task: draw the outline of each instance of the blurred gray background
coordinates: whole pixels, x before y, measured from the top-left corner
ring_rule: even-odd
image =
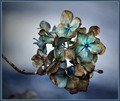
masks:
[[[63,88],[59,88],[52,83],[47,75],[43,76],[35,75],[25,75],[21,74],[16,71],[3,60],[2,61],[2,98],[8,98],[12,94],[21,93],[27,90],[33,91],[38,94],[39,99],[118,99],[118,81],[119,59],[119,11],[118,2],[107,2],[99,1],[101,2],[93,1],[89,1],[91,2],[85,1],[86,2],[80,1],[40,1],[38,2],[2,2],[2,53],[9,59],[17,66],[21,69],[25,69],[27,71],[36,71],[37,69],[32,66],[31,57],[35,54],[37,50],[37,46],[32,44],[34,42],[33,38],[39,38],[38,34],[39,30],[38,29],[40,21],[45,20],[50,23],[52,27],[59,24],[62,11],[67,10],[73,11],[74,17],[80,17],[82,21],[82,27],[86,27],[87,29],[91,26],[96,25],[100,27],[101,31],[98,36],[106,47],[106,51],[103,55],[99,56],[96,65],[96,69],[100,69],[104,70],[104,74],[99,74],[95,73],[92,79],[90,79],[90,83],[87,92],[80,92],[76,94],[72,95],[67,91]],[[52,48],[49,44],[48,53]]]

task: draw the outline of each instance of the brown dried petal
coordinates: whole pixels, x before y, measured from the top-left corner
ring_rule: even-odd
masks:
[[[83,66],[82,66],[79,64],[78,63],[75,67],[75,76],[83,76],[84,72],[84,70]]]
[[[75,51],[72,50],[72,49],[69,49],[65,50],[65,58],[66,58],[70,60],[72,60],[75,56]]]
[[[89,83],[89,76],[87,79],[81,80],[81,78],[77,87],[77,90],[80,91],[87,91],[87,90]]]
[[[79,78],[75,77],[68,77],[66,87],[68,89],[75,89],[79,83]]]
[[[94,33],[96,37],[100,32],[100,28],[97,26],[92,26],[89,28],[89,32],[91,31],[95,32]]]

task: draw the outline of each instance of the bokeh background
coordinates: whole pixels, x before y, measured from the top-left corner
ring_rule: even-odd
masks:
[[[100,69],[104,70],[104,74],[99,74],[95,73],[92,79],[90,79],[90,83],[87,92],[80,92],[76,94],[72,95],[67,91],[63,88],[59,88],[52,83],[47,75],[43,76],[35,75],[25,75],[21,74],[16,71],[2,59],[2,98],[4,99],[8,98],[12,94],[22,93],[28,90],[35,93],[39,99],[118,99],[118,82],[119,60],[119,11],[118,2],[92,1],[88,2],[88,1],[41,1],[37,2],[2,2],[2,53],[17,66],[21,69],[25,69],[27,71],[36,71],[37,69],[32,66],[31,57],[35,54],[37,50],[37,46],[32,44],[34,42],[33,38],[39,38],[38,31],[40,21],[45,20],[50,23],[52,27],[59,24],[62,11],[67,10],[73,11],[74,17],[80,17],[82,21],[82,27],[86,27],[87,29],[91,26],[96,25],[100,27],[101,31],[99,37],[106,47],[106,51],[103,55],[98,57],[98,60],[96,64],[96,69]],[[49,45],[48,51],[52,50],[52,47]]]

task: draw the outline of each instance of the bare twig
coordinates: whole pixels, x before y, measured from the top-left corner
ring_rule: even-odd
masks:
[[[23,74],[27,74],[34,75],[37,73],[35,72],[25,72],[25,70],[21,70],[17,67],[10,61],[2,54],[2,58],[10,65],[17,71]]]

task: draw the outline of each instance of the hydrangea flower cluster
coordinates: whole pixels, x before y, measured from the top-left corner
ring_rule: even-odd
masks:
[[[38,68],[37,73],[37,74],[42,75],[43,75],[47,74],[53,83],[60,88],[64,88],[70,92],[72,94],[78,93],[80,91],[87,91],[87,90],[89,83],[89,79],[93,76],[93,72],[97,71],[98,73],[102,73],[102,70],[95,70],[95,63],[97,62],[98,54],[101,55],[104,53],[106,48],[102,43],[99,38],[95,37],[100,33],[100,28],[97,26],[92,26],[90,27],[88,32],[86,32],[86,28],[84,27],[81,28],[81,19],[77,17],[76,16],[73,20],[73,13],[70,11],[66,10],[62,12],[60,23],[57,27],[55,25],[53,28],[51,32],[50,31],[51,27],[49,23],[45,21],[41,21],[40,24],[39,39],[33,38],[37,41],[33,43],[38,46],[37,53],[32,57],[33,65],[34,67]],[[47,54],[47,44],[53,44],[51,45],[55,48]],[[66,58],[72,65],[67,67],[67,63]],[[73,38],[76,40],[72,41],[72,39]]]

